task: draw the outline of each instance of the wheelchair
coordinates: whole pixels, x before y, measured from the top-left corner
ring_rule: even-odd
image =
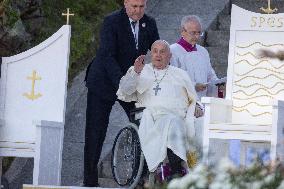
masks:
[[[123,187],[132,188],[136,187],[138,184],[143,171],[144,163],[144,157],[141,148],[138,133],[138,127],[144,107],[140,108],[136,108],[130,112],[130,122],[124,128],[120,130],[116,137],[112,148],[111,165],[113,177],[117,184]]]
[[[123,187],[126,187],[131,189],[135,188],[138,184],[142,175],[144,166],[144,156],[142,152],[138,134],[138,125],[140,124],[140,120],[142,116],[142,112],[146,108],[142,107],[133,109],[130,113],[130,122],[125,127],[120,130],[115,138],[114,143],[112,148],[111,165],[113,177],[117,184]],[[155,183],[160,182],[166,181],[167,176],[169,176],[170,171],[168,165],[161,162],[156,172],[150,172],[148,180],[150,188],[154,187]]]

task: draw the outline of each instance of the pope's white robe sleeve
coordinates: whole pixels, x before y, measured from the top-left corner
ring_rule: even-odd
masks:
[[[186,115],[185,120],[187,127],[187,134],[189,138],[193,138],[195,136],[194,119],[195,119],[194,116],[195,108],[197,99],[197,95],[194,87],[192,82],[190,78],[187,74],[184,74],[184,79],[187,92],[189,104]]]
[[[134,70],[134,66],[130,67],[125,76],[122,77],[120,81],[119,88],[117,92],[117,95],[118,99],[119,99],[126,102],[137,101],[137,97],[136,90],[139,76]]]

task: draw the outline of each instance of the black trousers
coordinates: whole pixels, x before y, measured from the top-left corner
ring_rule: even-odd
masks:
[[[171,149],[168,148],[167,151],[167,155],[169,162],[170,168],[171,166],[171,171],[172,175],[178,175],[178,176],[182,175],[182,170],[183,168],[181,164],[183,161],[180,157],[175,154],[174,153]]]
[[[110,101],[103,98],[95,93],[91,90],[88,90],[87,99],[86,120],[85,137],[84,160],[84,186],[93,187],[98,186],[98,167],[97,167],[100,157],[104,140],[106,135],[107,129],[109,122],[109,118],[112,107],[116,101]],[[129,111],[135,107],[134,103],[129,103],[118,101],[123,108],[129,117]]]

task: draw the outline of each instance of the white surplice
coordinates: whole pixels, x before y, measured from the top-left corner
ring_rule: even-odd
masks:
[[[189,75],[194,85],[197,83],[207,83],[215,80],[218,79],[213,68],[212,67],[210,62],[210,58],[207,50],[203,47],[197,44],[196,46],[197,50],[198,51],[194,51],[188,52],[180,45],[176,43],[170,46],[171,51],[172,55],[171,61],[170,61],[172,66],[175,66],[180,68],[186,71]],[[199,92],[197,92],[198,98],[199,101],[201,97],[206,96],[213,96],[217,97],[217,88],[214,84],[214,86],[208,86],[208,91],[206,90]]]
[[[145,107],[139,127],[139,136],[143,153],[147,162],[148,167],[150,171],[154,171],[161,162],[166,158],[167,152],[167,148],[169,148],[182,159],[186,161],[186,154],[190,149],[189,138],[194,136],[194,113],[196,101],[196,94],[191,81],[186,72],[178,68],[169,65],[166,69],[158,70],[153,68],[152,64],[146,64],[143,69],[140,75],[136,74],[133,67],[130,68],[125,76],[121,79],[117,95],[119,99],[127,102],[136,101],[136,107]],[[160,89],[155,96],[155,89],[157,85],[156,77],[158,81]]]

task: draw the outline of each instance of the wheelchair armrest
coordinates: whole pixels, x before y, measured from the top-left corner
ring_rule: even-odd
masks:
[[[136,123],[137,121],[136,114],[138,114],[142,112],[144,112],[142,111],[146,108],[144,107],[137,107],[139,108],[135,108],[131,110],[130,111],[129,118],[130,122],[138,124]],[[139,118],[138,122],[140,120]]]
[[[201,101],[205,106],[205,111],[204,120],[209,123],[226,123],[231,122],[232,114],[232,107],[233,103],[232,100],[224,99],[220,98],[208,97],[202,97]]]

